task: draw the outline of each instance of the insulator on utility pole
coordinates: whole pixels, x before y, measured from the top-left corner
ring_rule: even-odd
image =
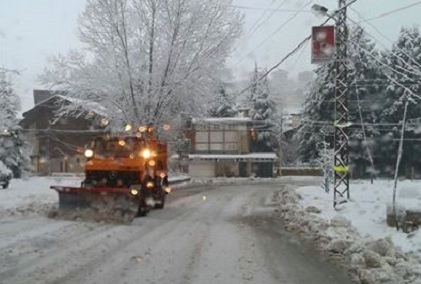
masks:
[[[350,198],[349,183],[349,142],[348,131],[349,125],[348,94],[348,77],[347,62],[348,58],[347,51],[348,34],[347,21],[347,0],[339,0],[339,8],[336,14],[336,47],[335,70],[336,74],[335,83],[335,114],[334,153],[334,207],[345,202]]]

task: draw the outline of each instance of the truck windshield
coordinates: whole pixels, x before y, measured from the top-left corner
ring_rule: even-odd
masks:
[[[105,139],[101,138],[96,140],[94,150],[96,158],[125,158],[136,157],[141,150],[143,146],[144,142],[137,138],[119,138]]]

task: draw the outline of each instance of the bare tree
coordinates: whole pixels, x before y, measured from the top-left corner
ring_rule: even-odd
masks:
[[[157,123],[170,118],[182,111],[190,113],[200,112],[204,102],[218,80],[234,42],[241,32],[242,15],[231,7],[231,0],[212,0],[206,1],[186,0],[88,0],[86,8],[80,19],[80,39],[84,46],[83,50],[70,52],[65,56],[57,56],[51,59],[51,64],[40,77],[41,82],[51,89],[66,89],[76,98],[99,102],[108,109],[111,117],[116,121],[140,123]],[[75,105],[71,109],[67,108],[62,111],[75,111]]]

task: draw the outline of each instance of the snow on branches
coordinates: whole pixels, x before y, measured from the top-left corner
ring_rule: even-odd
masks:
[[[7,72],[3,71],[0,71],[0,160],[6,167],[12,171],[15,177],[20,177],[22,173],[28,166],[29,162],[24,150],[24,145],[17,115],[20,108],[20,102],[19,98],[15,92],[10,78],[8,76]]]
[[[214,0],[206,1],[184,0],[171,1],[153,0],[88,0],[86,8],[80,19],[80,39],[85,48],[80,51],[71,51],[67,56],[57,56],[51,60],[51,64],[40,77],[41,82],[52,89],[60,89],[68,91],[78,98],[98,102],[108,109],[110,117],[116,121],[140,123],[158,123],[173,117],[181,112],[196,113],[203,111],[203,100],[211,93],[228,56],[234,41],[240,35],[243,16],[230,6],[231,0]]]

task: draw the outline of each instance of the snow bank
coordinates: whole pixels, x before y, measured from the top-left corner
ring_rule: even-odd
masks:
[[[305,207],[314,206],[321,209],[320,217],[324,219],[329,220],[336,216],[342,216],[351,222],[358,232],[363,236],[377,238],[389,237],[395,245],[400,247],[405,252],[417,253],[417,251],[421,251],[421,232],[416,232],[408,237],[408,235],[391,227],[388,227],[386,223],[386,212],[391,206],[393,187],[393,181],[380,180],[371,185],[369,181],[356,181],[351,183],[351,202],[340,206],[340,210],[334,210],[332,205],[333,199],[332,193],[327,194],[318,186],[314,186],[302,187],[296,190],[298,194],[302,196],[301,204]],[[404,209],[409,209],[414,211],[421,210],[421,181],[403,181],[398,184],[397,204],[400,212]]]
[[[8,189],[2,190],[0,188],[0,216],[11,215],[18,215],[23,214],[23,215],[35,213],[36,214],[45,213],[58,202],[58,196],[56,192],[49,187],[52,185],[61,185],[76,186],[80,185],[81,178],[73,177],[32,177],[25,179],[13,179]]]
[[[414,284],[421,280],[421,265],[418,257],[421,251],[421,240],[418,233],[409,236],[386,226],[386,205],[391,193],[392,184],[386,181],[376,181],[374,185],[364,182],[357,182],[352,184],[351,191],[353,202],[343,205],[338,212],[334,210],[332,204],[332,194],[327,194],[318,186],[312,186],[302,187],[295,190],[291,188],[284,188],[279,192],[280,217],[284,220],[286,229],[295,232],[305,238],[314,242],[319,249],[328,253],[341,263],[345,264],[350,273],[357,282],[366,284],[383,283],[391,283]],[[416,183],[404,182],[401,187],[407,186],[411,187],[420,185]]]

